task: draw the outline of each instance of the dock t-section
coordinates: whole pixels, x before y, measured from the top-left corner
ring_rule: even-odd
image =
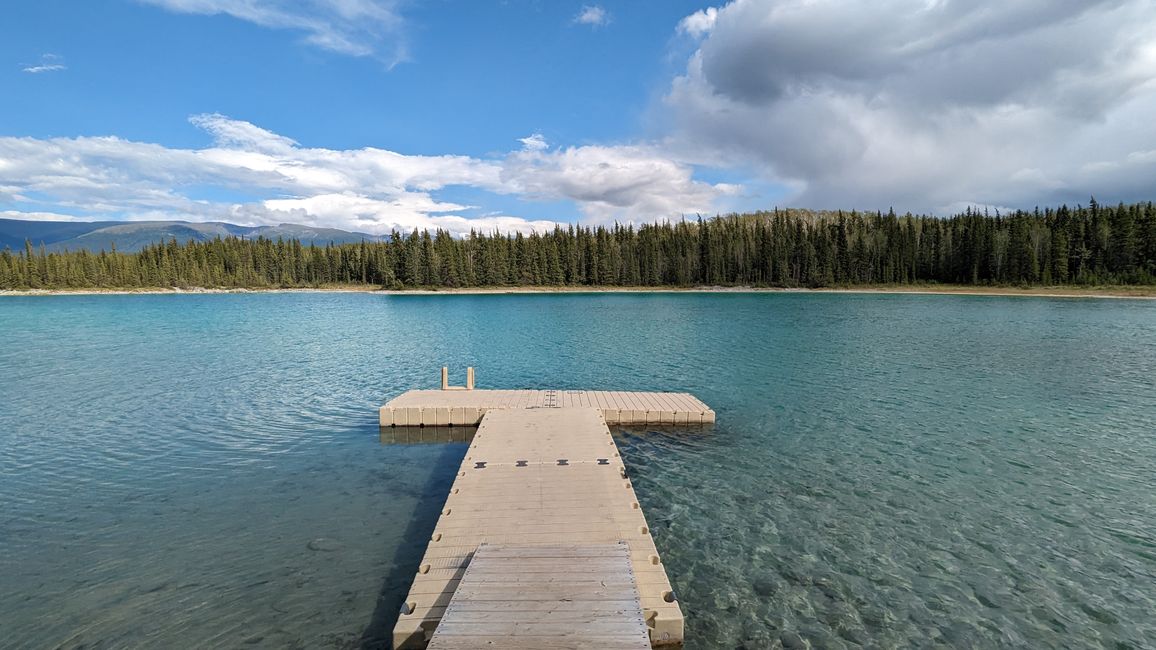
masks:
[[[599,409],[607,425],[689,425],[710,424],[715,421],[715,412],[691,394],[683,393],[573,390],[489,390],[458,389],[454,390],[410,390],[379,408],[381,427],[402,426],[477,426],[488,411],[498,409],[557,408],[581,407]]]
[[[517,648],[631,648],[680,644],[683,639],[683,616],[603,413],[611,406],[544,406],[533,399],[486,408],[446,501],[392,635],[395,649],[488,647]],[[422,391],[456,398],[473,393],[521,391]],[[673,408],[681,402],[659,399],[654,408]],[[710,410],[695,400],[698,414]],[[463,408],[430,404],[421,408]]]

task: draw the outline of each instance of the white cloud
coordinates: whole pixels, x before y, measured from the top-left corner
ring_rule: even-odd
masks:
[[[339,194],[321,195],[300,199],[280,199],[264,201],[261,221],[271,223],[293,223],[316,226],[335,227],[347,230],[379,232],[377,225],[382,221],[387,221],[400,232],[439,228],[461,235],[471,231],[488,232],[496,229],[506,233],[519,232],[526,234],[536,231],[543,232],[554,229],[556,222],[548,220],[528,220],[517,217],[495,215],[467,218],[452,213],[462,210],[469,206],[439,202],[424,194],[409,193],[387,200],[370,198],[353,194]],[[250,206],[251,213],[260,210]]]
[[[575,17],[572,21],[576,24],[580,24],[589,25],[595,27],[606,26],[610,21],[610,15],[604,8],[598,5],[585,5]]]
[[[139,0],[178,13],[209,15],[226,15],[272,29],[285,29],[305,33],[305,43],[330,51],[355,56],[382,56],[394,64],[406,59],[406,49],[402,31],[404,21],[397,9],[398,0],[311,0],[304,2],[297,0]]]
[[[1037,203],[1086,201],[1089,193],[1110,200],[1149,199],[1156,162],[1143,154],[1156,144],[1156,5],[1148,0],[1027,0],[1012,3],[990,0],[962,3],[919,0],[735,0],[717,11],[692,14],[679,23],[678,31],[703,37],[682,75],[674,80],[662,104],[672,126],[665,145],[684,159],[725,167],[754,167],[767,179],[800,188],[791,202],[810,207],[895,207],[922,211],[960,204],[1032,206]]]
[[[21,69],[24,73],[39,74],[49,72],[63,71],[67,69],[62,56],[48,53],[41,56],[41,60],[35,64],[27,65]]]
[[[689,165],[672,160],[656,148],[642,145],[588,146],[551,150],[539,134],[522,139],[523,148],[487,159],[464,156],[413,156],[376,148],[341,150],[303,147],[291,139],[246,122],[210,113],[189,120],[212,136],[213,145],[200,149],[177,149],[113,137],[37,138],[0,137],[0,207],[19,207],[21,214],[75,212],[94,219],[228,221],[249,225],[291,222],[379,233],[417,228],[447,228],[462,235],[472,228],[526,231],[553,228],[554,221],[498,214],[470,217],[476,207],[438,198],[440,192],[455,185],[531,201],[574,201],[588,219],[634,221],[673,218],[685,213],[710,211],[715,199],[735,193],[734,186],[697,182]],[[238,195],[252,198],[233,200],[223,198]]]
[[[548,143],[542,134],[538,133],[535,133],[531,135],[517,140],[522,143],[525,149],[533,151],[540,151],[548,148]]]
[[[527,148],[509,155],[502,166],[502,180],[517,193],[543,200],[574,200],[591,220],[604,222],[630,215],[644,220],[676,217],[686,214],[711,211],[716,198],[735,192],[735,187],[725,184],[713,185],[694,180],[692,167],[675,161],[653,147],[640,146],[582,146],[549,152]]]
[[[709,32],[713,27],[717,18],[718,10],[716,7],[710,7],[706,9],[700,10],[684,18],[678,23],[677,30],[681,33],[689,35],[696,38],[701,37]]]
[[[258,151],[273,154],[288,152],[297,146],[297,142],[291,139],[271,132],[246,121],[234,120],[222,115],[215,113],[196,115],[189,118],[190,123],[210,133],[219,147]]]
[[[11,219],[41,221],[64,221],[68,222],[81,221],[87,221],[87,219],[83,219],[70,215],[48,212],[25,212],[9,210],[0,211],[0,218]]]

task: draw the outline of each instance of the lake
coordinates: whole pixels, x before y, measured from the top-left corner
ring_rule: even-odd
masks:
[[[463,442],[394,445],[377,429],[377,406],[408,388],[436,388],[442,364],[460,384],[466,366],[477,367],[478,387],[689,391],[717,410],[718,425],[702,431],[629,429],[615,434],[687,620],[687,648],[765,648],[807,641],[814,647],[1156,647],[1156,305],[1154,301],[851,294],[601,294],[453,296],[289,293],[282,294],[0,297],[0,644],[11,647],[383,647],[466,446]]]

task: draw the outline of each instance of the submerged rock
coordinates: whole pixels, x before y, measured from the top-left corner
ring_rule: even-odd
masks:
[[[763,597],[769,597],[773,596],[779,591],[780,581],[772,575],[768,573],[762,573],[755,576],[751,583],[752,588],[757,595]]]
[[[341,544],[336,540],[328,538],[318,538],[310,541],[307,546],[310,550],[324,552],[331,552],[340,550]]]
[[[810,645],[797,633],[788,631],[781,633],[780,640],[785,650],[806,650]]]

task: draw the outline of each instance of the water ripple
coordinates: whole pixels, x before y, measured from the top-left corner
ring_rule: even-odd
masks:
[[[10,647],[381,647],[462,453],[464,444],[381,445],[374,410],[388,395],[435,384],[439,365],[478,367],[480,385],[692,391],[716,408],[720,424],[706,430],[621,430],[619,442],[687,617],[689,647],[1156,647],[1156,505],[1151,492],[1156,456],[1156,308],[1145,302],[913,296],[756,295],[397,296],[257,295],[6,298],[0,305],[0,584],[0,626]]]

